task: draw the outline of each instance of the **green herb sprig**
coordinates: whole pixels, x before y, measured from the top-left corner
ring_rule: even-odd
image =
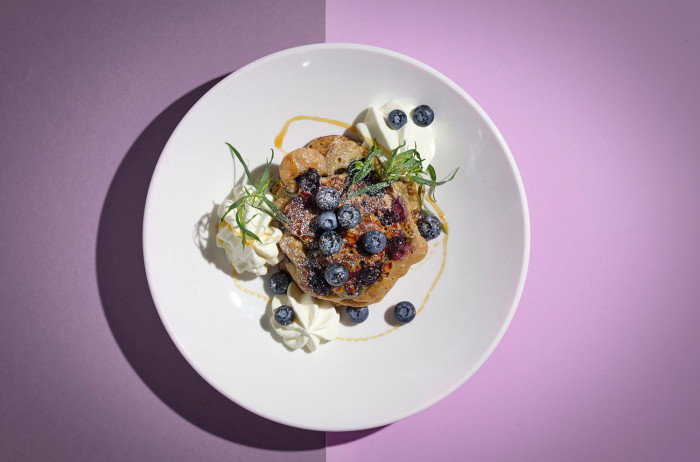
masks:
[[[422,204],[422,194],[423,186],[435,187],[451,181],[455,176],[459,168],[455,169],[450,177],[442,181],[437,181],[436,173],[432,165],[428,165],[427,169],[423,170],[423,160],[416,149],[410,149],[400,152],[398,151],[405,146],[403,144],[393,150],[386,166],[379,169],[378,173],[385,180],[380,182],[358,189],[346,196],[345,200],[378,190],[390,185],[401,178],[406,177],[420,185],[419,194]],[[375,140],[366,159],[351,180],[351,185],[364,179],[373,169],[373,159],[381,150],[377,145]],[[420,176],[425,174],[429,175],[429,179]],[[434,188],[430,197],[434,198]]]
[[[358,163],[359,167],[354,174],[351,180],[351,184],[359,182],[369,175],[374,168],[373,160],[381,151],[380,147],[375,142],[370,149],[368,154],[364,161],[359,160],[354,162]]]
[[[221,217],[220,224],[224,221],[225,217],[231,212],[235,210],[235,221],[241,231],[241,238],[243,247],[246,246],[247,236],[258,242],[262,243],[261,239],[252,231],[245,226],[260,213],[257,213],[247,220],[244,219],[244,213],[251,208],[256,209],[283,223],[289,223],[289,219],[282,213],[266,195],[270,193],[270,184],[278,180],[272,179],[270,174],[271,164],[274,157],[274,151],[272,151],[270,160],[266,162],[266,167],[260,180],[256,183],[253,179],[250,170],[240,154],[231,144],[226,143],[233,155],[237,158],[244,168],[245,175],[251,185],[243,186],[244,194],[232,203]]]

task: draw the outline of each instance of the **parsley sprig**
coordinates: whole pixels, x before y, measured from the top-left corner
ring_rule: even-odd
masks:
[[[274,151],[272,152],[270,160],[266,162],[265,169],[261,178],[256,184],[247,165],[238,151],[231,144],[226,143],[232,153],[239,161],[242,165],[244,169],[246,177],[250,184],[243,187],[245,193],[233,202],[222,216],[220,221],[220,225],[229,213],[235,210],[235,220],[241,232],[241,238],[243,247],[245,247],[248,236],[258,242],[262,243],[260,237],[255,233],[246,227],[259,213],[254,214],[250,219],[245,219],[245,212],[251,209],[256,209],[285,224],[289,222],[288,218],[281,212],[267,196],[270,192],[270,184],[278,180],[272,179],[270,174],[271,164],[274,157]]]
[[[345,200],[381,189],[392,184],[401,178],[406,177],[421,185],[418,195],[422,195],[423,186],[433,187],[441,185],[450,181],[454,178],[459,168],[455,169],[450,177],[442,181],[437,181],[436,171],[431,164],[424,171],[423,160],[416,149],[410,149],[399,152],[404,146],[403,144],[393,150],[386,166],[380,168],[378,172],[383,181],[355,190],[346,196]],[[361,163],[360,167],[353,176],[351,184],[357,183],[367,177],[374,168],[373,160],[381,151],[375,140],[366,159]],[[421,175],[429,175],[429,180]]]

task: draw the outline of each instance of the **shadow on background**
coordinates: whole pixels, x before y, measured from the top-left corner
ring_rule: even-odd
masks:
[[[181,119],[204,94],[225,76],[221,76],[206,83],[191,91],[172,104],[154,119],[139,136],[126,154],[113,179],[106,197],[99,223],[96,254],[97,278],[102,305],[111,330],[121,350],[132,367],[149,388],[169,407],[191,423],[212,434],[233,442],[253,447],[277,450],[307,450],[325,448],[325,434],[290,427],[267,420],[242,408],[219,393],[195,372],[180,353],[168,335],[158,315],[147,284],[142,247],[142,229],[146,195],[156,163],[167,141]],[[361,433],[351,441],[367,434]]]
[[[363,438],[383,429],[389,426],[387,425],[384,426],[363,430],[340,432],[328,432],[326,438],[326,446],[337,446]]]

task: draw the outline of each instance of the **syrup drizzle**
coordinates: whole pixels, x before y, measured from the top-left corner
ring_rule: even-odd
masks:
[[[303,120],[308,120],[321,122],[330,124],[342,127],[351,131],[358,134],[357,129],[353,126],[341,121],[314,116],[309,116],[301,115],[290,118],[285,124],[279,133],[275,138],[274,142],[276,147],[281,150],[284,138],[285,137],[289,127],[293,122]]]
[[[442,221],[445,232],[443,235],[443,243],[442,260],[440,268],[423,301],[416,314],[420,313],[424,308],[430,296],[442,274],[445,267],[447,252],[446,253],[449,228],[447,220],[443,212],[435,202],[427,195],[423,198],[428,201],[435,210]],[[300,115],[290,118],[283,126],[281,130],[274,140],[275,146],[282,151],[282,145],[287,132],[291,124],[296,121],[305,120],[316,121],[338,126],[349,130],[359,135],[357,129],[353,126],[341,121],[321,117]],[[338,337],[337,340],[350,341],[358,342],[372,340],[383,336],[398,329],[402,325],[396,325],[385,331],[375,335],[367,337]],[[241,291],[257,297],[263,300],[267,303],[271,302],[270,298],[264,295],[244,287],[239,281],[237,273],[234,268],[233,273],[234,283]]]
[[[249,289],[243,286],[240,282],[238,278],[238,274],[234,267],[232,274],[235,284],[237,288],[244,292],[262,299],[267,303],[271,302],[271,299],[265,295],[259,293]]]

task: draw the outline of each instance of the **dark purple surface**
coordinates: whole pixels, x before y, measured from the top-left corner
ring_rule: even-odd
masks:
[[[325,460],[324,434],[285,427],[253,415],[221,396],[194,372],[172,344],[157,315],[147,287],[142,260],[141,229],[145,195],[155,163],[170,134],[187,110],[221,77],[259,57],[291,46],[324,41],[325,2],[313,0],[298,2],[42,2],[4,2],[0,4],[0,207],[5,221],[0,229],[3,260],[0,295],[3,316],[0,325],[0,460]]]

